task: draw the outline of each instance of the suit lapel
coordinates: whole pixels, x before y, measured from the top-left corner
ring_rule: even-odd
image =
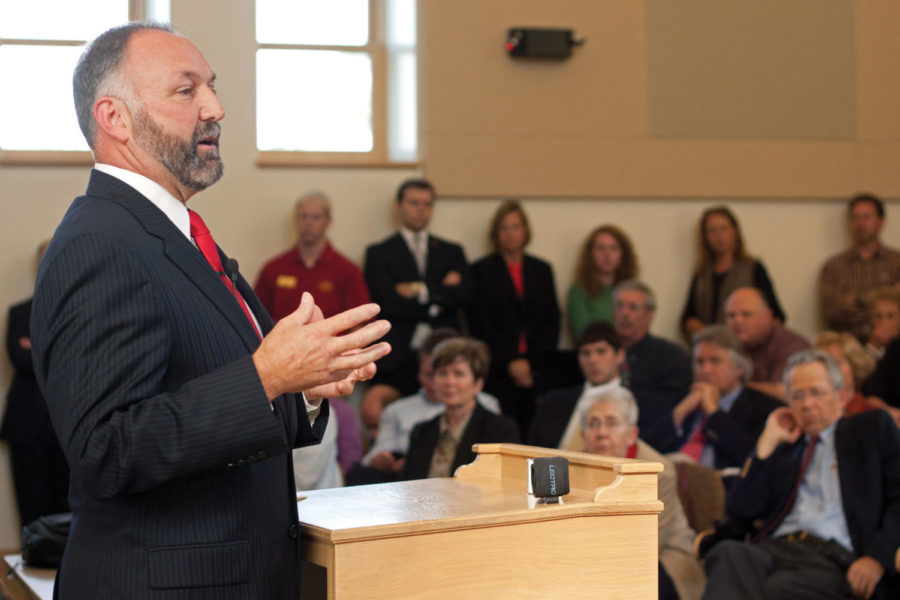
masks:
[[[164,244],[166,257],[200,290],[232,326],[251,351],[259,345],[259,340],[241,307],[197,248],[178,229],[161,210],[132,187],[117,179],[104,173],[94,170],[91,175],[87,193],[92,196],[101,197],[118,204],[134,215],[148,233],[162,240]],[[251,290],[249,294],[241,290],[245,298],[254,297]],[[258,319],[260,313],[254,310]]]

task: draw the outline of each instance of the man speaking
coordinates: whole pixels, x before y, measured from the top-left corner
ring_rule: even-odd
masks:
[[[216,182],[223,175],[218,143],[223,110],[215,94],[215,74],[196,47],[163,25],[131,24],[102,33],[84,52],[73,77],[78,121],[96,160],[85,195],[75,199],[59,226],[42,263],[35,293],[32,324],[35,370],[72,472],[70,496],[74,520],[55,591],[62,600],[89,598],[296,599],[299,594],[299,530],[290,449],[319,442],[329,413],[321,398],[351,392],[354,382],[374,375],[373,361],[389,352],[388,344],[369,345],[389,330],[387,321],[368,322],[379,312],[371,303],[325,320],[307,293],[296,311],[275,326],[235,266],[217,246],[201,218],[184,205],[192,195]]]

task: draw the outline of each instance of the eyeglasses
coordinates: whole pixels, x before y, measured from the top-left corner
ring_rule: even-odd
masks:
[[[624,420],[612,418],[606,419],[600,419],[592,418],[587,421],[586,426],[586,430],[598,430],[602,428],[611,429],[620,429],[628,425]]]

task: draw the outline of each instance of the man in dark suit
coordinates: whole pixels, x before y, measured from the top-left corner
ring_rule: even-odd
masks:
[[[290,449],[320,440],[329,412],[323,397],[351,392],[354,381],[374,374],[374,361],[390,349],[385,345],[365,346],[385,334],[389,324],[379,320],[343,337],[337,334],[374,318],[378,307],[369,304],[325,320],[308,293],[297,310],[275,325],[236,268],[224,273],[225,257],[186,200],[222,176],[218,142],[223,111],[214,91],[215,74],[195,46],[163,26],[134,23],[105,32],[85,50],[74,75],[76,113],[96,161],[86,194],[73,202],[57,230],[40,267],[31,323],[35,370],[71,470],[70,499],[74,517],[55,592],[62,600],[88,598],[140,598],[295,599],[299,593],[299,529]]]
[[[629,388],[638,401],[639,409],[639,429],[645,433],[674,408],[677,403],[688,393],[692,379],[691,361],[688,354],[678,345],[649,333],[650,325],[655,314],[656,300],[652,290],[645,284],[637,280],[625,280],[614,288],[614,313],[613,322],[625,349],[625,360],[621,370],[623,385]]]
[[[544,395],[540,400],[530,428],[528,440],[529,444],[544,447],[581,451],[585,448],[582,434],[582,418],[585,412],[593,403],[595,397],[609,389],[621,387],[619,368],[624,360],[624,352],[620,338],[611,324],[603,321],[595,321],[586,326],[579,334],[576,342],[578,363],[585,380],[583,384],[551,391]]]
[[[15,372],[7,397],[7,403],[0,429],[0,438],[8,443],[16,498],[21,524],[26,524],[41,516],[69,511],[67,498],[69,475],[65,458],[53,430],[47,408],[34,374],[30,334],[30,316],[32,304],[31,299],[10,307],[8,317],[7,350]],[[46,242],[41,249],[42,255]]]
[[[364,269],[365,280],[373,301],[381,306],[383,316],[391,322],[392,329],[385,339],[391,344],[392,353],[378,362],[378,372],[362,403],[361,411],[364,424],[376,428],[381,409],[388,401],[414,393],[417,388],[417,352],[432,329],[446,326],[460,331],[459,312],[470,302],[472,295],[472,280],[463,250],[459,245],[434,236],[427,231],[436,196],[433,186],[424,179],[410,179],[400,185],[396,199],[396,211],[401,226],[399,231],[386,239],[367,248]]]
[[[434,385],[436,394],[445,407],[444,412],[431,420],[416,425],[411,432],[409,448],[401,476],[402,480],[452,476],[459,466],[470,463],[477,457],[471,447],[476,443],[518,443],[520,439],[518,427],[513,419],[492,413],[483,408],[477,400],[477,394],[481,391],[490,361],[489,350],[484,342],[468,338],[457,337],[446,340],[435,347],[431,357],[431,363],[434,370]]]
[[[752,364],[734,333],[724,325],[711,325],[693,336],[694,381],[689,394],[642,436],[661,452],[681,451],[703,465],[717,469],[740,466],[752,450],[769,414],[784,404],[780,400],[745,386],[752,372]]]
[[[790,406],[773,410],[740,478],[728,493],[727,508],[732,532],[740,536],[755,519],[764,521],[751,542],[728,540],[716,544],[706,557],[708,580],[705,598],[729,598],[897,598],[900,591],[895,563],[900,541],[900,432],[886,413],[877,410],[842,419],[845,400],[841,390],[843,383],[838,364],[823,351],[806,350],[793,355],[785,370],[785,383]]]

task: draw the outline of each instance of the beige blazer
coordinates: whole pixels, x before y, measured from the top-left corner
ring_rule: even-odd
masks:
[[[698,560],[694,557],[692,548],[695,532],[690,528],[678,495],[677,474],[674,464],[643,441],[638,439],[636,459],[658,462],[664,464],[664,471],[659,474],[658,489],[658,497],[665,505],[659,516],[659,561],[672,580],[681,600],[699,600],[704,590],[706,580],[704,572]]]

